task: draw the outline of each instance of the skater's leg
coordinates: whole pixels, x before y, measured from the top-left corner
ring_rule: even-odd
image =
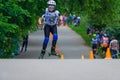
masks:
[[[44,37],[43,46],[41,52],[42,55],[44,55],[47,47],[48,41],[49,43],[49,38],[50,30],[49,26],[45,25],[44,32]]]
[[[55,51],[55,47],[58,39],[57,28],[55,25],[54,27],[52,27],[51,31],[53,35],[52,45],[51,49],[51,53],[52,51],[54,54]]]

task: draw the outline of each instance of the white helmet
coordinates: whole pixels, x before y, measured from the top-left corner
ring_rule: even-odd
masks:
[[[54,5],[55,7],[56,3],[54,0],[49,0],[47,3],[49,5]]]
[[[107,34],[105,32],[104,37],[107,37]]]

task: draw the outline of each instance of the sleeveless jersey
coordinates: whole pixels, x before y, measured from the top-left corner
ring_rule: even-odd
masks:
[[[59,11],[55,10],[54,12],[49,12],[47,8],[44,15],[44,23],[51,26],[56,25],[58,23],[59,15]]]
[[[92,44],[97,44],[98,42],[98,40],[93,38],[92,39]]]

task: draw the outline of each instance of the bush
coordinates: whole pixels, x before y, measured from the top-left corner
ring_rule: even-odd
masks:
[[[114,36],[119,42],[120,44],[120,27],[108,27],[104,30],[111,36]]]
[[[17,4],[14,0],[13,3],[11,0],[9,1],[10,0],[1,2],[0,7],[0,13],[1,11],[0,15],[1,19],[0,17],[0,36],[1,34],[0,39],[0,58],[7,58],[11,57],[11,55],[20,53],[19,52],[19,44],[20,40],[22,37],[23,36],[27,34],[29,33],[27,32],[31,29],[32,21],[31,23],[32,19],[29,12],[28,11],[23,9],[19,6]]]

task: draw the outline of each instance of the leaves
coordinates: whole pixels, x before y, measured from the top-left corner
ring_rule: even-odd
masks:
[[[11,53],[16,53],[15,51],[16,45],[20,45],[18,43],[20,39],[22,36],[27,34],[30,29],[30,27],[32,24],[32,19],[30,14],[27,10],[21,9],[23,8],[17,5],[19,4],[16,4],[17,1],[10,0],[10,1],[3,2],[0,6],[0,11],[3,11],[0,14],[0,36],[1,34],[0,39],[0,53],[2,53],[6,54],[6,57],[9,57],[7,56],[13,54]],[[16,41],[12,39],[16,39],[18,41]]]
[[[119,0],[114,0],[116,1],[112,0],[86,0],[86,5],[85,3],[86,11],[89,13],[87,13],[89,17],[89,21],[91,25],[91,22],[93,24],[100,25],[98,26],[106,25],[104,26],[105,28],[108,24],[111,25],[112,25],[112,22],[117,19],[118,20],[120,19],[116,16],[118,16],[119,8],[119,4],[120,4]]]

